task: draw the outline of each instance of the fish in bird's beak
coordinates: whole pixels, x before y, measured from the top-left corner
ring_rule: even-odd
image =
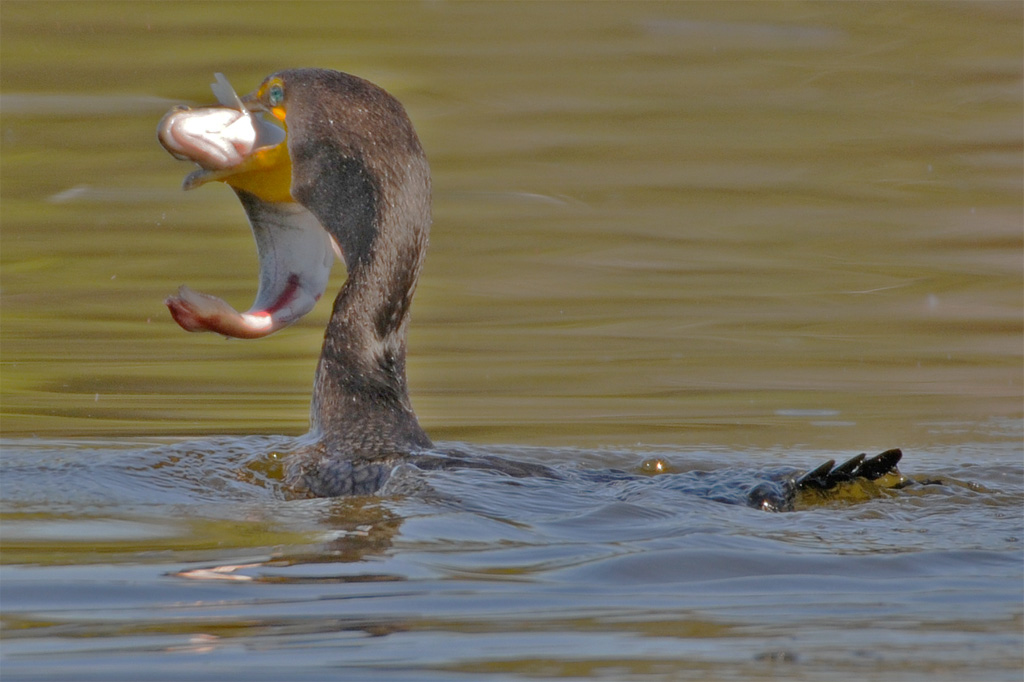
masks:
[[[258,112],[264,109],[257,98],[248,95],[244,103],[222,73],[218,73],[211,87],[220,105],[195,108],[179,105],[166,114],[158,126],[158,140],[177,159],[195,161],[202,169],[187,177],[185,188],[190,189],[211,180],[223,180],[244,171],[266,169],[272,165],[271,160],[281,162],[280,155],[288,153],[286,148],[276,149],[286,138],[286,129],[267,121],[260,115],[253,115],[251,108]],[[230,171],[220,173],[201,171]]]
[[[220,181],[232,186],[244,207],[255,237],[260,265],[259,291],[250,310],[241,314],[220,298],[193,291],[184,285],[164,302],[179,325],[189,331],[212,331],[239,338],[257,338],[270,334],[307,314],[325,291],[337,246],[315,217],[291,196],[291,160],[289,155],[284,109],[264,107],[256,93],[240,98],[225,77],[218,73],[212,88],[219,105],[193,108],[178,105],[165,115],[158,126],[158,140],[174,158],[193,161],[200,167],[185,178],[183,188],[189,190],[211,181]]]

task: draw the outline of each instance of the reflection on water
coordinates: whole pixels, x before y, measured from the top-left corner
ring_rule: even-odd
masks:
[[[266,679],[381,678],[846,679],[1018,679],[1021,662],[1021,430],[1022,18],[1019,3],[925,4],[475,4],[264,4],[248,14],[232,4],[48,4],[0,3],[2,351],[3,677],[86,679]],[[153,130],[170,101],[209,101],[207,82],[220,70],[244,91],[275,69],[303,64],[338,68],[374,79],[407,104],[435,171],[435,217],[431,251],[415,305],[409,358],[413,401],[435,440],[506,444],[485,451],[575,470],[637,470],[647,458],[661,457],[678,473],[593,485],[584,478],[512,481],[486,472],[431,472],[421,495],[353,500],[289,500],[277,490],[273,458],[305,430],[311,379],[328,305],[274,338],[251,343],[181,333],[160,304],[183,281],[244,307],[255,293],[255,258],[240,206],[223,187],[180,193],[184,166],[165,158]],[[685,494],[672,484],[694,473],[813,467],[821,459],[902,446],[905,474],[944,481],[853,505],[837,503],[774,516]],[[195,443],[176,438],[250,434]]]

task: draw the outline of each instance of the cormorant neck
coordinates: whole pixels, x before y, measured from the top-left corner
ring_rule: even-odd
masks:
[[[311,429],[326,446],[346,450],[349,455],[376,455],[404,452],[432,446],[429,439],[419,425],[409,399],[406,375],[406,349],[410,307],[426,252],[431,219],[429,166],[421,153],[406,158],[400,167],[396,164],[374,169],[366,160],[342,160],[341,186],[332,187],[336,197],[334,220],[321,220],[340,246],[347,265],[347,280],[336,298],[317,367],[311,411]]]

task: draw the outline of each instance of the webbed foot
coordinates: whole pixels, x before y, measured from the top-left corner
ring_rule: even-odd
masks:
[[[898,474],[897,465],[902,457],[901,449],[891,449],[868,459],[864,452],[837,466],[833,459],[798,477],[794,482],[795,490],[829,490],[842,483],[860,478],[873,481],[891,473]]]

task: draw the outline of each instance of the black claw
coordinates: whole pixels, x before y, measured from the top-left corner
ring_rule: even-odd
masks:
[[[795,483],[797,489],[814,488],[828,488],[828,475],[832,470],[835,464],[835,460],[829,460],[818,467],[804,474],[797,479]]]
[[[896,467],[902,457],[902,453],[900,449],[890,449],[872,458],[865,461],[861,466],[858,475],[870,480],[875,480],[895,470]]]
[[[849,480],[860,475],[860,468],[862,463],[867,457],[865,453],[861,453],[833,469],[829,474],[829,479],[838,482],[844,480]]]

